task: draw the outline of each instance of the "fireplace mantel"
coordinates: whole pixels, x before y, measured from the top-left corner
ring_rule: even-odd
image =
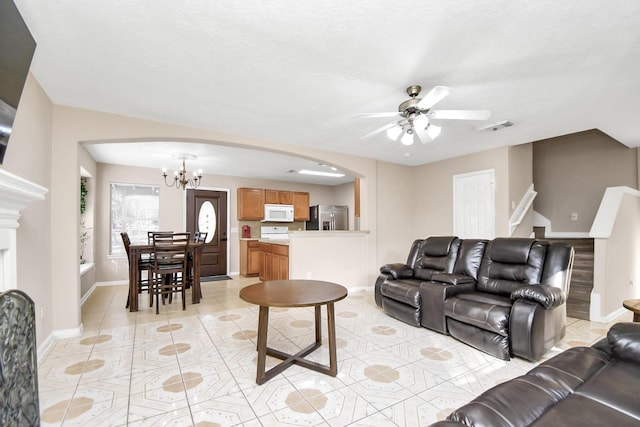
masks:
[[[20,212],[31,202],[44,199],[48,189],[4,170],[0,168],[0,291],[17,288],[17,263],[16,232],[19,225]]]

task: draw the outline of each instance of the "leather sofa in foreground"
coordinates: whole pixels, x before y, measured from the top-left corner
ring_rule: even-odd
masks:
[[[398,263],[384,265],[375,284],[375,302],[389,315],[414,326],[421,326],[453,337],[480,350],[504,360],[514,356],[534,361],[539,359],[566,334],[566,302],[572,270],[574,252],[571,246],[561,243],[519,238],[497,238],[493,240],[463,240],[453,236],[439,236],[413,241],[406,264]]]
[[[524,375],[498,385],[488,390],[469,403],[452,412],[445,421],[436,422],[432,427],[488,426],[496,427],[545,426],[640,426],[640,323],[618,323],[611,328],[606,338],[591,347],[577,347],[569,349],[541,364]]]

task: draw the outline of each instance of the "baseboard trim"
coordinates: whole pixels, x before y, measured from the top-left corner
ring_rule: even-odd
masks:
[[[76,328],[66,329],[53,331],[43,342],[37,349],[37,356],[38,362],[41,362],[47,354],[58,339],[68,338],[81,336],[83,332],[83,324],[81,324]]]

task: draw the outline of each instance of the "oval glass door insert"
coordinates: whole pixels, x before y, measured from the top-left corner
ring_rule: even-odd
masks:
[[[212,241],[216,231],[216,213],[213,204],[209,201],[205,201],[201,206],[198,215],[198,230],[201,232],[207,232],[207,236],[205,242],[209,243]]]

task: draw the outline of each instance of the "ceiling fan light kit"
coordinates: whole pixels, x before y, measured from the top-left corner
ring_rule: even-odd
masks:
[[[385,131],[389,139],[396,141],[400,138],[400,142],[404,145],[412,145],[414,141],[414,135],[424,144],[430,142],[439,136],[441,132],[441,127],[431,123],[429,119],[446,120],[487,120],[492,113],[487,110],[430,110],[434,105],[451,93],[452,89],[445,86],[436,86],[422,98],[418,97],[422,89],[420,85],[413,85],[405,89],[410,98],[398,105],[398,112],[368,113],[358,114],[354,117],[363,118],[399,117],[401,118],[373,131],[361,137],[363,139],[371,137]]]

